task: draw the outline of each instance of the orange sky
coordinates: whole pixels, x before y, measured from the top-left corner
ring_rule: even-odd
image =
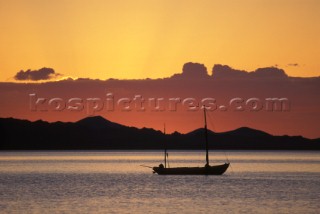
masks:
[[[185,0],[126,0],[118,1],[96,0],[60,0],[56,1],[48,0],[0,0],[0,81],[13,81],[13,77],[19,70],[34,69],[45,67],[51,67],[66,76],[97,78],[101,79],[114,78],[130,79],[167,77],[181,70],[181,65],[186,62],[191,61],[204,63],[210,72],[214,63],[227,64],[237,69],[253,70],[259,67],[271,66],[277,64],[291,76],[320,76],[320,62],[318,58],[320,54],[320,0],[259,0],[227,1],[201,0],[197,1]],[[291,63],[298,63],[299,66],[287,66]]]

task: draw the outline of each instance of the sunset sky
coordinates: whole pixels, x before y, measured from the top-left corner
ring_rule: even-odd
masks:
[[[118,1],[96,0],[9,0],[0,0],[0,81],[14,81],[15,74],[21,70],[49,67],[62,74],[66,77],[85,77],[101,79],[114,78],[128,79],[153,78],[167,77],[182,70],[180,66],[189,61],[204,63],[210,74],[213,63],[227,64],[235,68],[251,71],[259,67],[277,66],[284,69],[289,76],[320,76],[320,11],[320,0],[239,0],[229,1],[201,0],[197,1],[183,0],[126,0]]]
[[[216,111],[212,113],[216,125],[215,131],[222,132],[246,126],[278,135],[289,134],[315,138],[319,137],[320,103],[319,99],[320,83],[320,0],[314,0],[185,0],[124,0],[118,1],[96,0],[0,0],[0,117],[12,117],[21,119],[55,121],[76,121],[92,115],[85,111],[74,112],[66,111],[30,110],[30,93],[48,100],[55,98],[66,100],[76,97],[84,100],[97,97],[106,100],[106,93],[113,93],[117,99],[139,95],[146,97],[183,98],[193,97],[199,100],[208,97],[216,98],[218,107],[229,108],[225,111]],[[126,113],[118,109],[112,112],[99,111],[94,113],[117,123],[141,128],[146,127],[162,130],[163,124],[167,123],[167,132],[177,131],[186,133],[202,126],[202,113],[185,111],[182,107],[175,112],[132,111]],[[255,98],[262,100],[273,98],[284,98],[290,101],[290,111],[280,112],[261,111],[253,112],[249,110],[239,114],[233,111],[229,101],[237,97],[246,99]],[[112,80],[104,81],[110,78],[122,79],[117,81]],[[165,78],[156,80],[150,80],[145,78]],[[210,77],[212,70],[215,64],[214,75]],[[28,84],[19,84],[31,81],[35,81]],[[49,82],[62,79],[66,81]],[[33,84],[38,82],[48,82],[41,84]]]

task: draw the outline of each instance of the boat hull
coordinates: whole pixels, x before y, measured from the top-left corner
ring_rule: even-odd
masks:
[[[204,167],[185,167],[169,168],[157,167],[153,167],[154,174],[155,173],[156,173],[160,175],[222,175],[228,168],[230,164],[228,163],[224,163],[226,164],[212,166]]]

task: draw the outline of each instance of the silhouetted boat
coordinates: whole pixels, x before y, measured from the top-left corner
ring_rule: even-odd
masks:
[[[158,174],[161,175],[222,175],[228,168],[230,164],[231,163],[227,163],[219,165],[210,166],[209,163],[208,141],[207,128],[206,113],[206,109],[204,105],[203,107],[204,111],[204,126],[205,134],[206,154],[206,163],[204,167],[175,167],[173,168],[167,167],[167,156],[168,156],[166,148],[165,147],[164,154],[164,159],[165,165],[161,164],[157,167],[153,167],[153,172]]]

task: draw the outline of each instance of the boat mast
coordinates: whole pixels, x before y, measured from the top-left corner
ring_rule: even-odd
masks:
[[[165,142],[164,141],[165,146],[164,147],[164,163],[166,169],[167,163],[167,150]],[[166,133],[166,128],[164,123],[164,133],[163,131],[164,135],[164,139],[165,139]]]
[[[206,151],[206,166],[209,166],[209,160],[208,147],[208,143],[207,128],[206,114],[206,110],[205,105],[203,105],[204,113],[204,123],[205,135]]]

